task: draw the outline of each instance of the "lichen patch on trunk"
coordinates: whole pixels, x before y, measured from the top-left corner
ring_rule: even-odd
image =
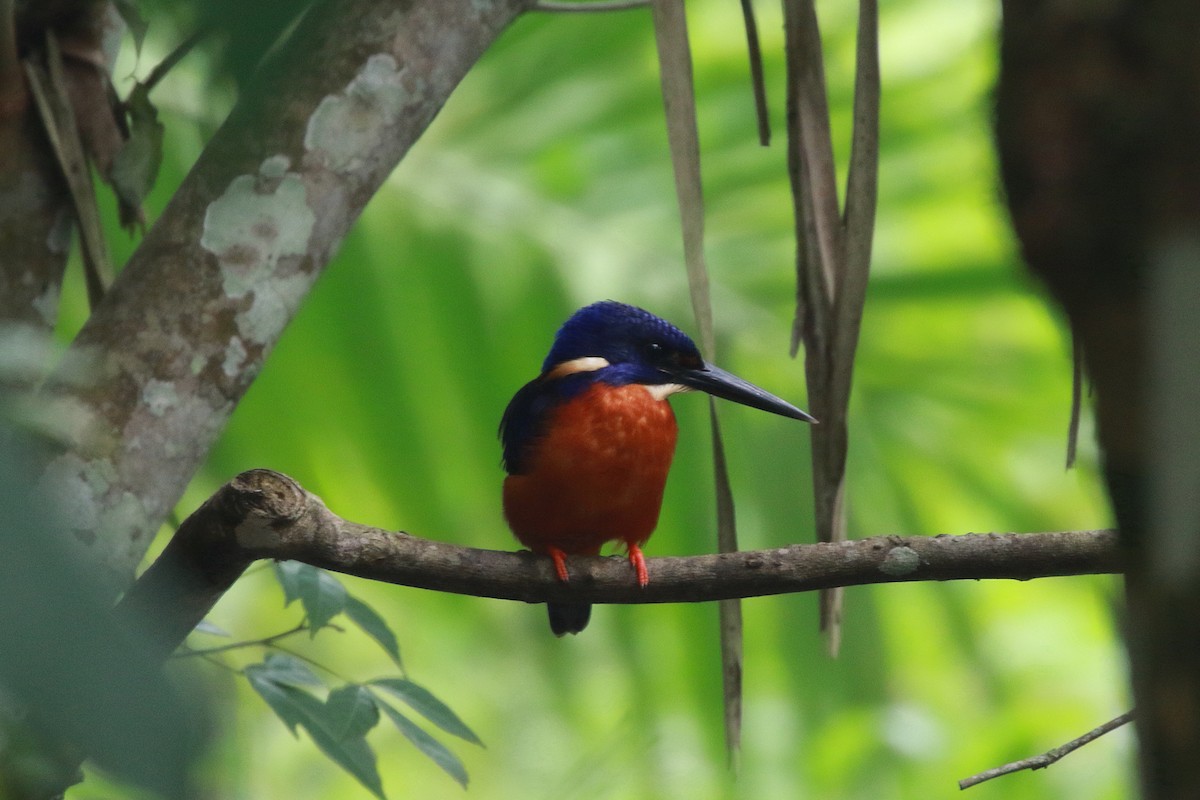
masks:
[[[240,334],[251,342],[262,345],[272,343],[299,303],[311,282],[309,276],[298,276],[295,285],[277,274],[282,262],[293,259],[299,260],[306,254],[316,219],[308,204],[306,186],[298,173],[288,171],[289,160],[282,156],[272,156],[263,162],[257,174],[239,176],[233,179],[224,193],[207,207],[200,244],[218,258],[224,292],[233,300],[253,294],[248,307],[237,315]]]

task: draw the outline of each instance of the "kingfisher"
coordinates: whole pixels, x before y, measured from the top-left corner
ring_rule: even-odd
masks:
[[[504,516],[516,539],[535,553],[551,557],[557,578],[568,583],[567,555],[597,555],[608,541],[623,542],[639,586],[647,586],[650,577],[641,547],[656,528],[677,437],[677,423],[668,399],[673,394],[695,390],[794,419],[816,423],[805,411],[703,360],[694,342],[677,327],[644,309],[610,300],[594,303],[575,312],[558,330],[539,376],[520,388],[507,406],[500,425],[504,469],[503,502]],[[550,626],[556,636],[581,632],[590,620],[590,603],[547,603]]]

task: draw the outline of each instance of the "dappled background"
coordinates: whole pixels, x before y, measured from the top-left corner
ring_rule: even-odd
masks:
[[[511,394],[536,372],[558,324],[578,305],[609,297],[645,306],[693,332],[649,12],[526,16],[486,56],[369,207],[250,391],[178,510],[184,516],[234,473],[260,465],[289,473],[346,518],[461,544],[516,549],[501,517],[497,422]],[[539,607],[346,581],[388,618],[399,639],[407,676],[447,701],[487,744],[449,743],[470,771],[472,798],[937,797],[955,793],[958,778],[1056,746],[1126,709],[1124,662],[1110,616],[1118,585],[1112,578],[1066,578],[1029,582],[900,585],[849,589],[842,656],[829,660],[817,632],[815,595],[746,600],[745,746],[737,779],[725,766],[715,605],[599,607],[583,636],[555,641]],[[998,9],[992,1],[894,0],[881,15],[882,119],[878,232],[851,409],[850,536],[1058,530],[1108,526],[1087,418],[1079,467],[1064,471],[1071,351],[1063,327],[1021,269],[1000,200],[988,123]],[[783,142],[782,32],[777,8],[762,3],[760,24],[777,144],[757,145],[740,12],[733,2],[689,3],[708,220],[708,246],[720,365],[804,406],[803,364],[786,356],[794,301],[794,238]],[[202,769],[214,796],[319,798],[370,796],[302,737],[298,742],[243,682],[212,664],[180,663],[212,686],[215,741]],[[744,549],[813,540],[806,427],[725,403],[722,415]],[[200,48],[154,91],[167,131],[164,172],[147,206],[152,221],[233,101],[233,81],[212,80],[217,48]],[[715,551],[706,402],[684,395],[675,401],[682,433],[660,524],[648,556]],[[1129,733],[1122,730],[1043,772],[1018,774],[968,790],[976,798],[1124,797],[1133,772]],[[212,613],[212,622],[240,638],[270,635],[298,622],[268,569],[243,579]],[[462,790],[396,733],[382,728],[371,735],[390,797],[456,797]],[[835,144],[848,142],[854,19],[851,3],[822,7]],[[380,648],[354,631],[288,643],[353,681],[395,672]],[[154,19],[140,64],[121,62],[116,75],[143,74],[192,29]],[[62,334],[68,339],[87,314],[80,281],[69,282]],[[114,224],[111,238],[120,264],[134,244]],[[104,784],[90,780],[71,792],[75,798],[104,797]],[[233,665],[262,657],[253,649]]]

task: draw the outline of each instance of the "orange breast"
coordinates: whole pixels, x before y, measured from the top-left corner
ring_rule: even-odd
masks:
[[[606,541],[617,540],[638,544],[648,539],[657,524],[665,485],[677,438],[677,426],[669,403],[654,399],[643,386],[613,387],[598,383],[554,411],[530,456],[528,472],[505,479],[503,495],[505,516],[517,539],[536,553],[553,546],[569,554],[595,554]]]

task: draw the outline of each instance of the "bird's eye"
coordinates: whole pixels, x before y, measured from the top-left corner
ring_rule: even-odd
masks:
[[[664,345],[655,341],[650,341],[643,344],[641,349],[643,358],[649,363],[657,366],[661,366],[670,362],[670,355]]]

